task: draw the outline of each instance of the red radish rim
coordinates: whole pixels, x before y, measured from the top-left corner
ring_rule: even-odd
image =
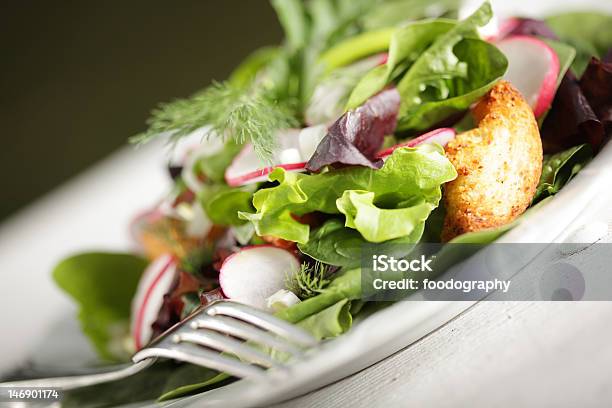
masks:
[[[243,184],[243,182],[255,179],[259,177],[262,177],[267,175],[277,168],[282,168],[289,171],[305,169],[306,162],[300,162],[296,163],[282,164],[270,166],[258,169],[233,178],[228,177],[226,171],[225,178],[228,185],[233,186],[239,186]]]
[[[384,65],[387,63],[389,55],[387,52],[382,52],[384,53],[380,53],[379,55],[380,61],[379,59],[378,65]]]
[[[551,67],[554,72],[554,75],[545,75],[544,79],[541,84],[538,90],[538,95],[535,106],[533,108],[534,116],[539,117],[549,109],[555,97],[555,87],[559,74],[560,65],[557,53],[545,42],[538,38],[533,36],[523,35],[513,35],[504,38],[497,43],[501,43],[515,41],[523,41],[535,44],[539,47],[546,50],[551,57]],[[544,92],[547,90],[552,90],[549,92]]]
[[[448,132],[453,134],[454,137],[455,133],[454,129],[450,128],[439,128],[419,136],[409,141],[395,145],[377,153],[376,158],[382,158],[386,157],[390,155],[397,149],[401,147],[414,147],[439,134]]]
[[[227,184],[233,187],[242,185],[247,181],[256,181],[256,179],[263,177],[267,175],[277,168],[282,168],[287,171],[304,170],[307,162],[300,162],[296,163],[279,164],[262,168],[246,173],[236,177],[228,177],[228,173],[227,170],[224,176]],[[455,134],[454,128],[439,128],[419,136],[416,138],[404,143],[393,146],[377,153],[375,157],[380,158],[388,156],[396,149],[400,147],[413,147],[438,134],[445,132],[451,132]],[[247,153],[240,152],[234,160],[240,160],[240,156]]]
[[[172,256],[169,256],[169,258],[165,265],[162,267],[146,290],[143,301],[140,306],[138,310],[135,322],[134,334],[135,346],[137,350],[141,349],[143,345],[141,342],[142,326],[144,318],[144,312],[151,296],[153,290],[159,281],[165,274],[169,269],[171,265],[175,263],[176,259]]]

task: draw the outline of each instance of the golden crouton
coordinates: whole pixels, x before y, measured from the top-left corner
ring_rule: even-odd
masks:
[[[509,82],[501,81],[475,106],[472,112],[478,127],[458,135],[446,145],[446,154],[458,172],[458,177],[445,185],[444,202],[446,213],[441,239],[446,242],[461,234],[501,226],[512,221],[525,211],[533,199],[541,173],[543,155],[540,134],[532,109],[517,90]]]

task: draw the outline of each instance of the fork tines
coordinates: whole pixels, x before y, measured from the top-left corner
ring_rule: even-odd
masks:
[[[196,311],[184,321],[167,331],[149,345],[135,354],[132,359],[135,363],[150,358],[169,358],[207,367],[239,377],[257,378],[262,376],[268,368],[282,370],[286,361],[301,356],[307,348],[315,346],[318,342],[310,334],[299,328],[269,314],[249,306],[229,301],[218,301]]]

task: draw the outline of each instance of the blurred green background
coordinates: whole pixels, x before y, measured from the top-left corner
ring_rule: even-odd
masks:
[[[0,220],[123,145],[128,137],[144,129],[148,112],[159,102],[189,95],[214,79],[223,79],[242,58],[258,46],[278,43],[282,36],[273,11],[267,0],[199,0],[159,1],[129,0],[131,1],[67,2],[32,1],[4,2],[0,6],[0,121],[2,129],[0,141]]]

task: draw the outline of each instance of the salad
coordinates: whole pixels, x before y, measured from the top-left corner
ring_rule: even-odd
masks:
[[[164,137],[172,147],[167,169],[174,188],[135,218],[130,228],[139,249],[133,253],[82,253],[63,260],[52,273],[56,283],[78,303],[81,327],[104,362],[129,361],[130,355],[201,306],[221,298],[252,305],[306,329],[319,339],[333,338],[349,331],[353,320],[375,306],[362,298],[360,261],[363,245],[373,246],[382,254],[391,246],[409,247],[420,242],[491,243],[522,220],[524,212],[555,195],[602,147],[612,131],[612,17],[588,13],[562,14],[542,20],[495,17],[488,1],[461,20],[456,1],[429,2],[417,0],[309,0],[271,0],[286,35],[283,44],[254,50],[224,81],[216,82],[188,98],[162,104],[153,111],[145,132],[130,139],[134,144]],[[67,392],[64,405],[113,404],[157,398],[165,400],[223,385],[231,378],[209,369],[167,361],[122,381]]]

